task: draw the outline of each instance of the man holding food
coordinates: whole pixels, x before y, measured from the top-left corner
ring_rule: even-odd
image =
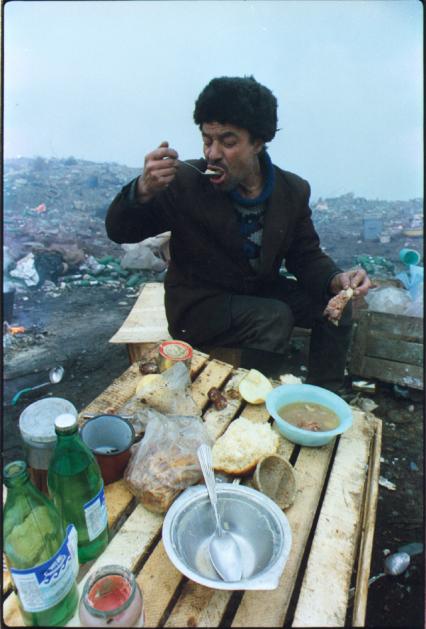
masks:
[[[283,361],[293,326],[312,329],[307,382],[335,390],[342,385],[351,332],[351,296],[366,295],[371,283],[363,268],[344,272],[322,251],[309,208],[310,186],[306,180],[271,163],[265,143],[272,140],[277,130],[277,101],[271,91],[251,77],[220,77],[212,80],[202,91],[195,104],[194,119],[202,134],[204,159],[181,162],[176,151],[166,141],[146,155],[142,174],[125,186],[112,202],[106,220],[107,235],[117,243],[133,243],[166,231],[171,231],[170,261],[165,280],[165,307],[171,336],[197,346],[228,346],[257,351],[257,357],[274,372]],[[279,274],[283,264],[294,279]],[[259,368],[257,363],[245,366]]]

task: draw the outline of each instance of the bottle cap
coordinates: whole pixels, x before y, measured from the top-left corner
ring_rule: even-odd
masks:
[[[66,431],[76,426],[77,424],[77,418],[73,415],[69,413],[65,413],[56,417],[55,422],[55,428],[61,431]]]

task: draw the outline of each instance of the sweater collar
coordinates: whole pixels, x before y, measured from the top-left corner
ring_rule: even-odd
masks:
[[[241,195],[236,189],[231,191],[229,194],[232,200],[243,206],[249,207],[264,203],[270,196],[274,187],[275,177],[275,173],[272,162],[269,155],[266,150],[260,156],[261,167],[265,180],[264,186],[261,194],[254,198],[248,198]]]

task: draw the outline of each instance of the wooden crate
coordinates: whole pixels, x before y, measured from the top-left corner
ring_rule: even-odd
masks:
[[[353,602],[352,627],[364,626],[368,592],[368,582],[376,513],[381,444],[382,420],[353,408],[353,426],[334,442],[318,448],[302,447],[292,444],[279,434],[279,452],[293,466],[297,489],[295,501],[285,512],[292,531],[292,545],[289,557],[276,590],[235,592],[204,587],[184,577],[169,560],[161,539],[163,516],[146,510],[131,494],[123,479],[105,487],[111,541],[100,557],[82,567],[78,576],[78,588],[81,595],[85,582],[101,565],[118,564],[133,571],[144,594],[146,627],[344,627],[348,610],[350,585],[355,584],[355,596]],[[264,404],[250,405],[234,395],[239,383],[247,372],[195,351],[191,367],[192,386],[191,393],[201,412],[208,433],[214,442],[235,419],[242,415],[251,422],[269,422],[269,414]],[[139,375],[137,364],[133,364],[80,413],[80,424],[85,413],[102,413],[111,408],[119,409],[133,394]],[[6,627],[23,626],[15,593],[10,590],[3,603],[3,616]],[[225,408],[217,410],[209,403],[208,392],[212,386],[220,388],[229,401]],[[80,623],[77,612],[66,626],[79,627]],[[250,485],[250,476],[242,482]]]
[[[419,318],[365,310],[360,311],[352,342],[349,369],[351,374],[361,376],[365,378],[372,378],[416,389],[423,389],[423,319]]]

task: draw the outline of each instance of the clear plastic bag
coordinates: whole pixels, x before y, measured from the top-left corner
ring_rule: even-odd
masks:
[[[130,490],[147,509],[159,513],[165,512],[182,490],[200,481],[202,477],[196,451],[201,443],[211,444],[206,428],[201,418],[184,416],[166,416],[152,410],[148,410],[149,418],[144,438],[132,447],[131,457],[124,474],[124,478]]]
[[[140,402],[147,405],[164,414],[171,415],[178,415],[193,416],[201,415],[201,410],[192,398],[191,391],[191,381],[189,371],[185,363],[179,362],[163,372],[161,378],[143,387],[136,396]]]
[[[406,289],[389,286],[370,290],[364,299],[367,301],[369,310],[397,314],[404,314],[406,309],[412,302],[410,295]]]

